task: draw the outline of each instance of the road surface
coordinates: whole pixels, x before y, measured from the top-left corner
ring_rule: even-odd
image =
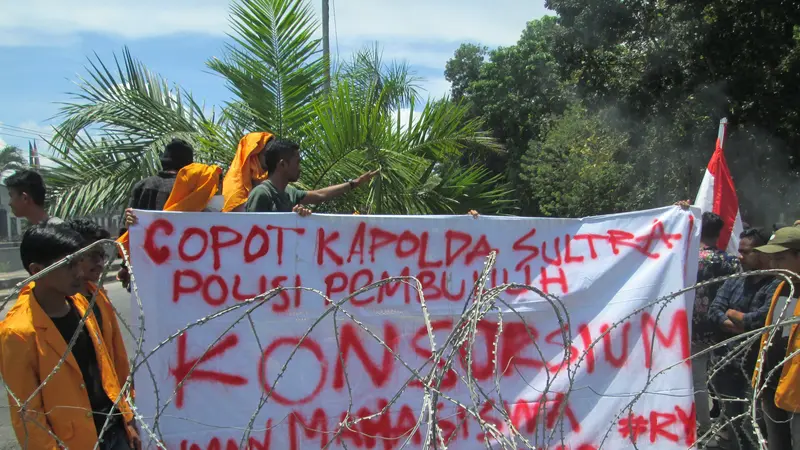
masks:
[[[8,450],[20,448],[16,441],[16,438],[10,424],[10,419],[7,400],[7,395],[0,395],[0,450]],[[126,290],[122,288],[120,283],[116,281],[110,281],[105,286],[112,302],[122,316],[130,325],[130,295]],[[135,342],[133,338],[127,331],[123,331],[126,348],[129,354],[134,347]],[[0,291],[0,299],[5,298],[11,291]],[[0,316],[4,317],[12,302],[3,309]]]

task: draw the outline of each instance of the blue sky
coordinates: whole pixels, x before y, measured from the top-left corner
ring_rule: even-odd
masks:
[[[106,63],[127,44],[134,56],[171,81],[179,84],[208,105],[221,105],[231,97],[222,80],[205,68],[205,61],[214,56],[221,56],[227,39],[229,2],[224,0],[138,0],[134,2],[115,0],[0,0],[0,106],[0,141],[27,149],[27,142],[39,135],[49,135],[60,102],[70,101],[68,93],[75,90],[74,82],[85,73],[83,67],[95,52]],[[378,41],[383,50],[385,60],[406,60],[425,81],[422,86],[433,97],[444,95],[450,88],[443,75],[445,64],[460,43],[470,41],[493,47],[515,43],[527,22],[547,13],[543,0],[393,0],[331,0],[332,51],[346,59],[353,51]],[[311,4],[319,12],[318,0]],[[39,140],[40,151],[47,145]]]

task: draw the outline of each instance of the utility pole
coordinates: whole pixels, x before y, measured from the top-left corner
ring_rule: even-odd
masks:
[[[322,13],[323,55],[323,59],[325,66],[326,75],[325,86],[325,91],[329,94],[331,87],[331,65],[330,50],[329,27],[329,0],[322,0]]]

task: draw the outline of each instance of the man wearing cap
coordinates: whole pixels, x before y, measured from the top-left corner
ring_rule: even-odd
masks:
[[[761,397],[767,430],[769,450],[800,450],[800,358],[794,356],[779,367],[785,358],[800,349],[800,331],[796,325],[785,325],[766,331],[762,336],[759,354],[759,361],[754,372],[753,387],[764,388]],[[786,270],[800,274],[800,227],[792,227],[779,228],[770,239],[769,243],[755,250],[770,256],[773,268]],[[766,326],[776,325],[800,314],[797,299],[800,287],[800,280],[794,278],[793,283],[795,290],[793,298],[789,298],[790,285],[784,281],[779,284],[773,295],[765,323]]]
[[[749,381],[756,364],[758,344],[754,343],[751,349],[739,357],[731,357],[734,351],[743,341],[737,341],[714,350],[713,356],[715,371],[711,384],[719,399],[728,439],[732,441],[732,449],[745,450],[753,449],[754,435],[749,417],[741,417],[746,411],[747,404],[740,399],[752,398]],[[760,329],[763,325],[770,305],[770,301],[779,283],[771,275],[753,275],[746,277],[730,278],[719,288],[708,312],[708,319],[718,327],[718,340],[724,340],[744,332]],[[770,268],[770,259],[768,255],[755,251],[756,248],[767,244],[771,234],[759,228],[750,228],[740,234],[739,249],[739,260],[744,271],[766,270]]]
[[[172,191],[179,170],[193,163],[193,149],[191,145],[182,139],[175,138],[165,146],[164,150],[160,156],[161,170],[157,174],[141,180],[133,187],[128,208],[144,210],[162,210]],[[129,278],[127,267],[123,264],[117,276],[122,283],[124,287],[128,288]],[[121,230],[122,235],[126,230]]]

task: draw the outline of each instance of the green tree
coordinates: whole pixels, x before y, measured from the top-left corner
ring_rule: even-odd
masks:
[[[486,129],[503,145],[505,152],[501,154],[491,153],[487,154],[480,149],[468,148],[469,153],[461,160],[470,165],[482,160],[486,166],[506,177],[510,184],[515,186],[520,183],[519,174],[521,162],[531,140],[541,140],[553,121],[558,119],[571,99],[571,87],[561,79],[561,70],[553,53],[553,40],[560,28],[553,16],[530,21],[516,45],[495,49],[488,52],[488,57],[484,58],[485,49],[472,44],[463,44],[447,64],[446,77],[453,84],[452,94],[455,99],[464,99],[470,102],[472,115],[484,119]],[[522,212],[530,214],[537,209],[526,197],[522,203]]]
[[[335,74],[331,95],[323,92],[324,70],[316,33],[317,23],[307,2],[299,0],[255,0],[234,3],[230,14],[234,34],[223,58],[209,61],[209,67],[224,77],[235,98],[220,112],[208,111],[189,94],[149,71],[126,52],[115,74],[99,61],[87,68],[91,80],[81,82],[78,101],[62,109],[64,118],[53,144],[61,152],[59,166],[48,174],[58,215],[86,214],[100,207],[122,207],[134,182],[157,171],[157,156],[166,141],[176,135],[194,142],[199,161],[227,166],[232,159],[238,139],[247,131],[267,130],[281,137],[299,141],[303,149],[303,174],[299,184],[310,190],[353,178],[368,169],[381,168],[381,175],[368,189],[325,206],[321,210],[393,213],[449,213],[470,209],[473,201],[485,207],[483,213],[498,212],[507,206],[506,188],[482,168],[452,167],[451,162],[465,145],[493,148],[496,143],[480,130],[481,120],[467,117],[468,107],[450,102],[431,102],[415,114],[417,79],[404,64],[382,63],[377,47],[359,52]],[[399,106],[411,106],[410,125],[403,128],[395,111]],[[100,130],[101,140],[88,136],[87,130]]]
[[[693,197],[703,175],[702,169],[713,151],[719,118],[727,117],[731,123],[726,155],[738,188],[743,210],[749,210],[750,222],[764,223],[776,219],[772,210],[781,210],[788,205],[762,201],[761,192],[767,191],[774,197],[791,195],[800,167],[800,115],[798,109],[800,72],[800,3],[713,0],[700,2],[685,0],[662,2],[594,0],[548,0],[547,6],[558,13],[560,26],[555,53],[566,78],[574,78],[580,96],[591,108],[602,109],[614,106],[630,121],[632,150],[655,162],[654,185],[649,187],[655,202],[670,201],[662,193]],[[754,176],[754,172],[770,176]],[[798,212],[796,203],[790,207]]]
[[[488,49],[485,47],[468,43],[464,43],[456,51],[453,58],[446,63],[445,73],[445,77],[451,84],[451,92],[454,100],[458,101],[467,96],[472,83],[480,79],[480,74],[481,68],[484,64]]]
[[[624,160],[629,143],[627,135],[608,125],[610,119],[608,112],[593,114],[581,105],[574,105],[553,125],[543,141],[532,141],[522,160],[520,177],[523,182],[522,190],[533,199],[538,208],[538,215],[561,217],[577,217],[620,212],[641,207],[641,200],[634,187],[634,166]]]
[[[0,173],[25,167],[26,161],[22,154],[22,150],[12,145],[7,145],[0,149]]]

